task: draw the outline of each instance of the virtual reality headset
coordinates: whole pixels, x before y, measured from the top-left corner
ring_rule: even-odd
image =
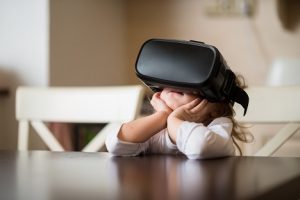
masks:
[[[217,48],[202,42],[194,41],[169,40],[165,39],[150,39],[143,44],[138,55],[135,67],[138,78],[148,86],[154,92],[160,91],[164,88],[172,88],[177,91],[188,92],[201,96],[211,102],[229,102],[233,104],[235,102],[239,103],[244,109],[244,116],[246,113],[249,101],[249,98],[246,92],[241,88],[237,86],[235,81],[236,77],[234,73],[229,68]]]

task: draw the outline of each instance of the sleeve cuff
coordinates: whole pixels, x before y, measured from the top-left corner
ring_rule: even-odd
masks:
[[[143,143],[135,143],[131,142],[123,141],[120,139],[118,137],[119,132],[122,125],[119,125],[116,129],[109,134],[107,135],[105,143],[108,151],[114,155],[117,156],[135,156],[146,150],[148,146],[148,144],[147,142]]]

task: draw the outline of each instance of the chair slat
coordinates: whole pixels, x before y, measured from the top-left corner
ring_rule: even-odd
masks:
[[[121,86],[119,87],[72,88],[34,88],[22,87],[17,90],[16,115],[18,120],[26,119],[59,122],[95,123],[104,123],[114,121],[127,121],[132,119],[137,115],[137,111],[140,105],[137,106],[141,100],[142,88],[139,86]]]

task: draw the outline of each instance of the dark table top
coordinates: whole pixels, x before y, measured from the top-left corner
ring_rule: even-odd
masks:
[[[56,152],[38,151],[21,152],[7,151],[0,151],[0,199],[9,200],[17,199],[28,200],[60,199],[67,200],[82,199],[86,200],[97,199],[128,199],[132,200],[137,199],[145,200],[150,199],[160,200],[177,199],[231,199],[300,199],[300,158],[258,157],[232,157],[209,160],[189,160],[181,156],[162,156],[158,155],[137,157],[112,157],[107,153]]]

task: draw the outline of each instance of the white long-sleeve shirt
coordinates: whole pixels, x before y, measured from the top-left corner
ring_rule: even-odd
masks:
[[[123,141],[118,138],[119,129],[115,132],[108,134],[105,141],[108,151],[115,156],[135,156],[142,153],[147,154],[184,154],[190,159],[200,159],[222,157],[235,155],[235,150],[231,135],[233,125],[231,119],[224,117],[214,119],[208,126],[205,126],[201,123],[197,123],[185,121],[180,126],[177,133],[176,145],[171,142],[167,129],[164,129],[153,136],[145,142],[141,143],[135,143]]]

